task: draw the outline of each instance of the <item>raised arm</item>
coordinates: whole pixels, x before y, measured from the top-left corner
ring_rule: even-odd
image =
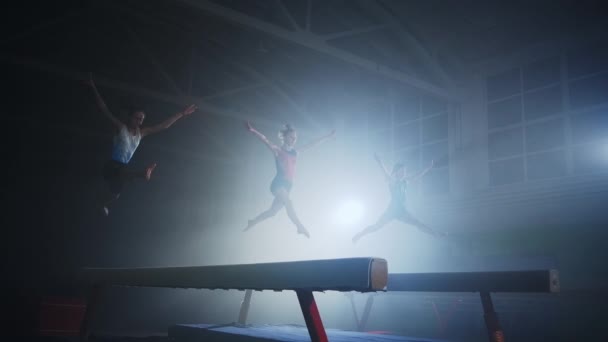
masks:
[[[433,168],[434,164],[434,160],[431,160],[431,162],[429,166],[415,175],[410,177],[405,177],[405,180],[409,182],[413,181],[417,181],[421,179],[424,176]]]
[[[380,158],[375,152],[374,154],[374,158],[382,170],[387,180],[391,180],[391,176],[382,160]]]
[[[315,140],[305,145],[301,146],[298,150],[301,151],[307,150],[313,147],[315,147],[324,142],[334,137],[335,135],[335,130],[332,130],[330,133]]]
[[[87,79],[84,83],[91,87],[94,92],[95,98],[96,96],[96,101],[99,107],[102,112],[112,123],[118,130],[124,124],[111,113],[103,99],[97,89],[93,79],[92,73],[89,73]]]
[[[274,153],[272,154],[276,154],[279,148],[279,147],[275,145],[267,139],[268,138],[254,128],[249,121],[246,121],[245,126],[246,124],[246,129],[253,134],[259,139]]]
[[[184,109],[184,110],[173,115],[164,121],[158,124],[153,126],[143,127],[141,130],[142,137],[151,134],[157,133],[166,129],[172,126],[176,121],[185,116],[192,114],[197,109],[196,105],[192,104]]]

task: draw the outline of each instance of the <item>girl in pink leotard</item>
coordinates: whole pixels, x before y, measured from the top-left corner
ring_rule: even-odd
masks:
[[[280,147],[269,141],[265,136],[254,128],[247,121],[246,126],[247,130],[259,138],[271,151],[275,158],[277,173],[270,186],[270,190],[274,197],[271,207],[254,218],[248,221],[248,224],[244,231],[246,231],[261,222],[275,215],[276,215],[284,206],[291,221],[296,225],[298,234],[302,234],[309,238],[309,232],[301,223],[296,214],[289,196],[294,180],[298,152],[293,148],[297,139],[297,134],[294,128],[289,125],[285,125],[279,132],[279,138],[282,143]],[[335,135],[335,129],[331,133],[316,140],[307,145],[300,147],[300,151],[306,150],[321,143]]]

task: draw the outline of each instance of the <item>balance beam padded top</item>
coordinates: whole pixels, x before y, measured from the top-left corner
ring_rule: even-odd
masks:
[[[534,270],[530,271],[473,272],[433,273],[401,273],[389,274],[388,279],[388,291],[410,291],[433,292],[559,292],[559,279],[557,270]]]
[[[345,259],[313,260],[288,262],[211,266],[172,267],[152,268],[84,268],[82,275],[84,281],[92,285],[184,288],[212,289],[263,290],[304,290],[323,291],[327,290],[368,292],[386,290],[388,272],[386,260],[379,258],[347,258]]]

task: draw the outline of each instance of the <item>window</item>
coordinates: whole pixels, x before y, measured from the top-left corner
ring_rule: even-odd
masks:
[[[497,102],[489,103],[488,106],[488,129],[494,129],[520,123],[522,120],[522,112],[521,97],[521,95]]]
[[[565,154],[565,150],[558,150],[529,155],[527,158],[527,173],[528,179],[538,179],[551,178],[565,176],[567,172]]]
[[[420,141],[420,121],[415,121],[413,122],[395,127],[395,149],[402,149],[404,148],[418,146]]]
[[[560,60],[557,56],[553,58],[545,59],[531,63],[523,67],[523,86],[525,91],[531,90],[552,84],[558,84],[560,81]]]
[[[583,107],[597,105],[608,101],[608,72],[570,82],[569,86],[570,90],[570,103],[572,109],[578,109]]]
[[[523,181],[524,177],[523,158],[519,157],[514,158],[495,161],[491,161],[489,165],[490,169],[490,183],[493,185],[501,185],[514,183]]]
[[[529,152],[535,152],[563,147],[565,142],[563,118],[557,118],[552,120],[535,123],[526,126],[526,150]]]
[[[448,134],[448,118],[447,113],[443,113],[429,118],[425,118],[422,122],[422,139],[423,143],[432,142],[442,140],[447,140]]]
[[[397,124],[403,123],[418,119],[420,116],[420,104],[418,98],[408,97],[403,96],[403,97],[398,96],[395,100],[394,109],[394,123]]]
[[[491,186],[525,181],[566,176],[573,173],[608,171],[608,167],[600,161],[606,153],[601,145],[608,140],[608,43],[606,46],[586,48],[568,52],[564,59],[556,57],[540,60],[486,78],[487,90],[486,94],[488,131],[488,169]]]
[[[492,101],[507,97],[521,92],[520,79],[520,73],[519,69],[514,69],[502,73],[497,75],[492,76],[487,79],[487,95],[488,101]]]
[[[428,166],[431,160],[435,159],[435,168],[425,178],[426,185],[420,187],[422,192],[436,194],[449,192],[449,175],[448,154],[449,128],[448,103],[440,99],[430,96],[409,97],[405,96],[397,96],[393,105],[388,111],[392,116],[392,127],[391,131],[380,130],[375,132],[369,131],[369,141],[376,152],[383,153],[392,152],[395,161],[402,161],[413,173]],[[370,130],[374,127],[369,125]]]
[[[524,94],[524,104],[526,121],[530,121],[544,117],[561,113],[563,108],[562,106],[561,87],[559,84],[557,85]]]
[[[490,133],[488,143],[488,156],[490,160],[498,159],[515,156],[523,154],[523,135],[521,127],[516,127],[511,129],[498,131],[499,132]]]
[[[571,121],[572,139],[574,144],[581,143],[597,142],[604,140],[604,141],[608,140],[608,108],[601,109],[588,111],[571,115]]]

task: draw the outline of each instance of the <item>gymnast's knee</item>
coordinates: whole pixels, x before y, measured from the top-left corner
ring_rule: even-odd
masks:
[[[275,216],[280,210],[282,208],[277,208],[273,207],[268,210],[268,214],[271,216]]]

